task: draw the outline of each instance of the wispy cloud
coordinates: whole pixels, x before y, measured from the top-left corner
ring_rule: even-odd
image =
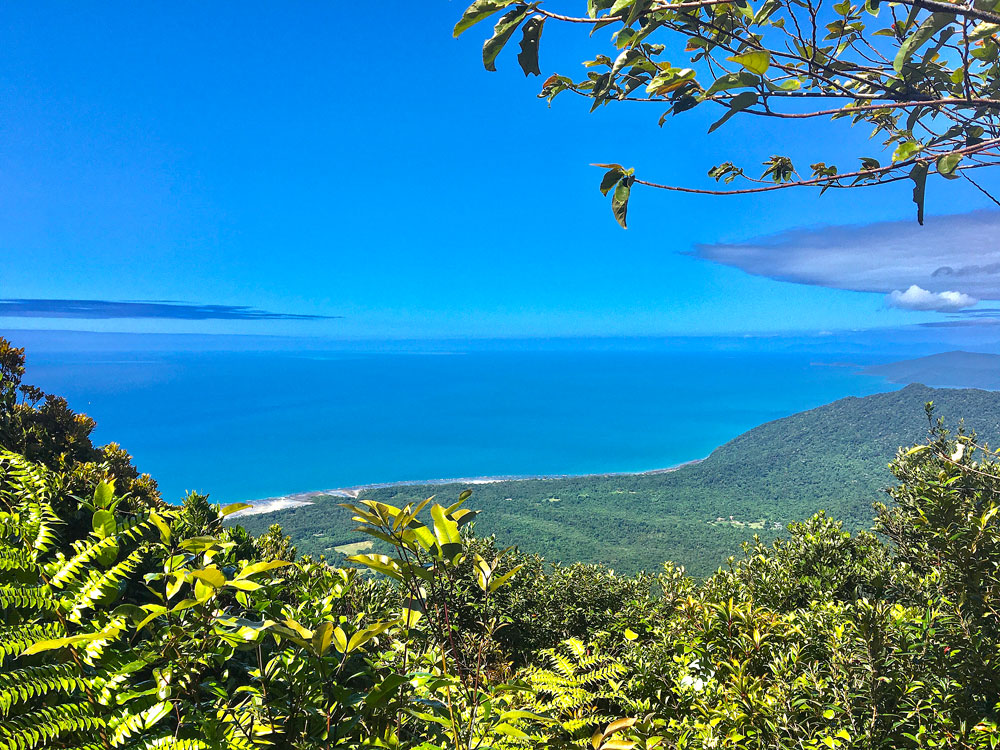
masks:
[[[699,245],[689,254],[773,279],[840,289],[888,294],[914,286],[931,293],[958,293],[979,299],[1000,300],[1000,211],[978,211],[965,214],[928,218],[923,228],[912,221],[885,222],[862,226],[824,226],[791,231],[742,243]]]
[[[305,314],[279,313],[261,310],[246,306],[214,305],[151,301],[72,300],[64,299],[0,299],[0,317],[102,319],[136,319],[145,318],[187,320],[317,320],[343,317]]]
[[[956,312],[975,305],[979,301],[967,294],[954,291],[932,292],[913,284],[905,291],[895,290],[888,295],[888,302],[890,306],[902,309],[919,311]]]

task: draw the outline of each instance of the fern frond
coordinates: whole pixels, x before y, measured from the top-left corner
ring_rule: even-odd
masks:
[[[68,559],[60,555],[45,567],[50,577],[49,582],[53,587],[62,588],[75,582],[85,567],[103,554],[117,547],[118,543],[116,538],[112,536],[98,541],[91,539],[74,542],[73,547],[75,554]]]
[[[54,622],[42,624],[34,623],[0,628],[0,668],[9,657],[15,657],[37,641],[47,640],[64,635],[64,630],[59,623]]]
[[[0,714],[8,715],[13,707],[26,703],[34,698],[46,696],[53,692],[69,695],[82,690],[85,686],[85,681],[79,676],[77,667],[70,664],[36,666],[0,673]]]
[[[58,600],[53,597],[47,586],[20,586],[0,585],[0,609],[51,611],[58,608]]]
[[[119,747],[145,730],[151,728],[170,712],[172,706],[170,702],[151,702],[156,699],[142,701],[147,704],[143,710],[135,712],[131,711],[118,715],[108,722],[108,726],[110,730],[110,741],[113,747]]]
[[[31,546],[40,553],[47,552],[55,543],[57,539],[55,528],[62,523],[50,505],[46,503],[31,503],[27,505],[28,517],[26,527],[33,531],[33,536],[30,540]]]
[[[39,568],[35,560],[34,554],[23,548],[17,548],[5,546],[0,546],[0,571],[11,571],[22,573],[37,574]]]
[[[147,532],[154,530],[155,526],[149,519],[149,514],[148,512],[134,518],[120,520],[116,534],[116,538],[120,541],[139,542]]]
[[[107,599],[117,592],[123,580],[135,572],[142,560],[143,550],[134,551],[123,560],[105,571],[91,570],[86,581],[72,602],[67,618],[73,622],[80,622],[82,613],[93,608],[99,602]]]
[[[56,740],[76,733],[94,730],[104,726],[103,720],[94,715],[92,706],[87,703],[72,703],[43,708],[0,723],[0,750],[28,750],[32,748],[50,746]]]
[[[179,739],[171,735],[166,735],[155,739],[145,741],[142,745],[137,747],[142,750],[210,750],[211,746],[207,743],[196,739]]]

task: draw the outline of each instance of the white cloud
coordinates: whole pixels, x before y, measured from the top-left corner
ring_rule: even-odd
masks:
[[[888,304],[893,307],[909,310],[924,311],[955,312],[975,305],[979,300],[964,293],[955,291],[931,292],[913,283],[906,291],[894,290],[888,296]]]
[[[915,285],[928,292],[955,294],[951,290],[958,288],[979,299],[1000,300],[1000,211],[978,211],[959,215],[928,218],[923,228],[913,221],[887,222],[854,226],[823,226],[795,230],[746,242],[697,246],[691,254],[718,263],[739,268],[749,273],[785,281],[840,289],[888,294]]]

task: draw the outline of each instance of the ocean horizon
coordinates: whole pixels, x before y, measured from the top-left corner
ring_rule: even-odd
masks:
[[[72,407],[97,420],[96,442],[118,442],[131,452],[140,471],[152,473],[168,502],[179,502],[187,491],[207,492],[214,502],[251,501],[337,488],[461,478],[586,475],[657,470],[705,457],[718,446],[759,424],[847,396],[862,396],[899,387],[860,370],[893,357],[850,352],[692,350],[690,345],[641,349],[444,350],[379,352],[371,346],[323,351],[188,351],[152,346],[92,347],[84,335],[57,346],[29,347],[26,381],[66,397]],[[18,331],[6,333],[18,346]]]

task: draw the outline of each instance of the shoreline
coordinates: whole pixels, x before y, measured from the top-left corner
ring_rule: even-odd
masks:
[[[322,490],[314,490],[247,501],[253,507],[232,514],[230,518],[271,513],[281,510],[312,505],[314,500],[321,497],[337,497],[355,500],[365,491],[397,487],[493,484],[492,483],[598,477],[603,478],[621,476],[646,476],[671,473],[683,468],[701,463],[704,458],[690,460],[665,468],[631,472],[609,472],[582,474],[506,475],[420,480],[408,480],[366,484]]]

